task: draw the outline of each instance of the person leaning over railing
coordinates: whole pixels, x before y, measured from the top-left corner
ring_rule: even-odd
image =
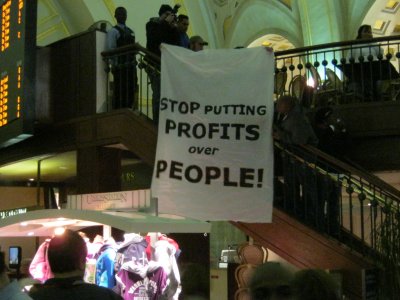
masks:
[[[273,137],[279,140],[286,144],[305,145],[309,145],[318,146],[318,140],[310,123],[298,104],[296,98],[288,95],[283,95],[276,101],[276,107],[277,117],[274,126]]]

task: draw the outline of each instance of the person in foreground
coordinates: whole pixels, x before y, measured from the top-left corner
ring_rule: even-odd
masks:
[[[290,300],[295,299],[291,285],[291,281],[293,280],[293,274],[287,269],[278,263],[272,262],[268,262],[258,266],[255,271],[250,281],[249,285],[251,300]]]
[[[292,283],[293,289],[296,295],[296,299],[301,300],[340,300],[339,293],[338,294],[339,288],[338,284],[332,276],[323,270],[317,269],[305,269],[297,272]]]
[[[3,300],[27,300],[32,299],[26,294],[22,292],[20,286],[16,280],[12,281],[11,282],[7,274],[7,269],[5,261],[5,257],[4,252],[0,252],[0,299]]]
[[[66,230],[63,234],[53,237],[49,243],[48,256],[50,266],[55,278],[48,279],[43,285],[36,285],[34,289],[30,292],[30,296],[35,300],[46,300],[50,299],[65,300],[90,300],[94,299],[99,300],[121,300],[122,298],[109,289],[84,282],[83,279],[86,261],[87,249],[85,242],[81,236],[76,232],[70,230]]]

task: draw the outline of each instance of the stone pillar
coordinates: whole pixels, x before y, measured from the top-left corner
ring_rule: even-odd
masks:
[[[111,192],[121,190],[121,150],[119,149],[103,147],[90,147],[86,148],[80,149],[77,152],[77,194]]]

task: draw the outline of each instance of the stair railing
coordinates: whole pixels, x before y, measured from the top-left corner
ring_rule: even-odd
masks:
[[[400,290],[400,191],[372,174],[337,159],[311,146],[304,146],[284,145],[279,142],[275,142],[275,189],[274,206],[282,210],[313,228],[317,231],[339,241],[350,249],[359,253],[375,262],[379,268],[383,270],[381,278],[385,288],[381,290],[387,293]]]

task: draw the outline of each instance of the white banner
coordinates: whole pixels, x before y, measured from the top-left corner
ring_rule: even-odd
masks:
[[[244,49],[191,51],[183,48],[162,44],[161,93],[157,151],[151,190],[152,196],[158,198],[159,213],[171,213],[201,220],[227,220],[249,222],[271,222],[273,193],[273,149],[272,138],[274,62],[273,53],[263,47]]]

